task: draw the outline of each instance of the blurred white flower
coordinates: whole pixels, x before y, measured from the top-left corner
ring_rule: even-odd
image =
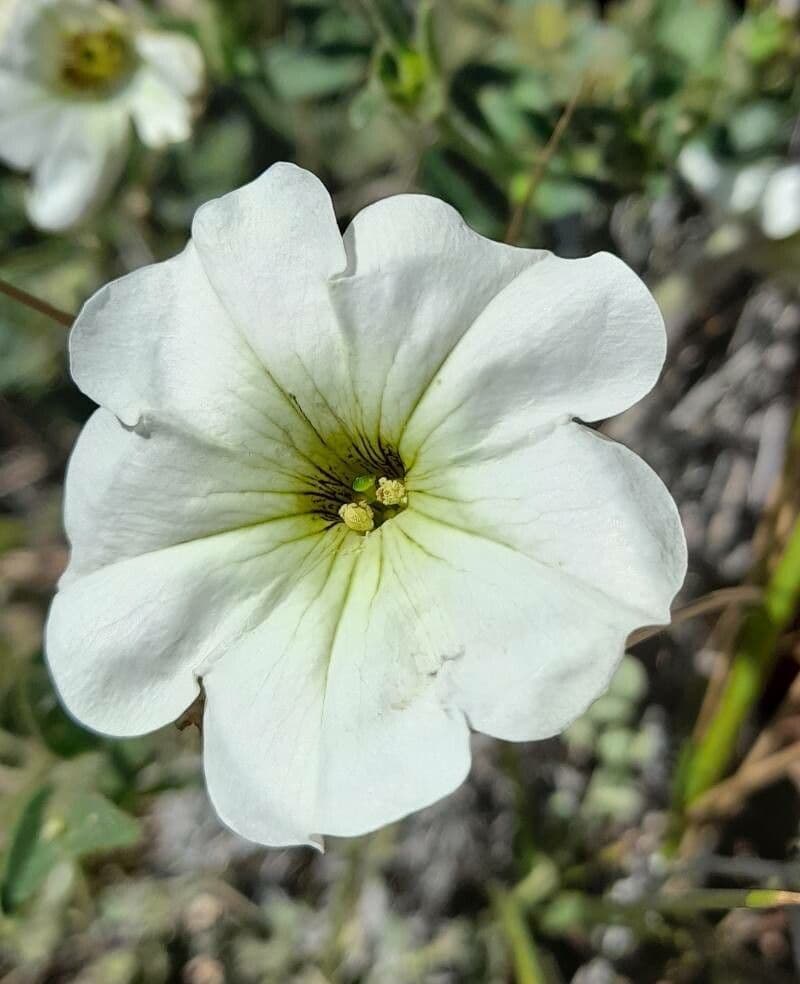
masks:
[[[678,163],[679,172],[696,193],[724,215],[740,218],[749,218],[756,222],[765,236],[772,239],[784,239],[800,232],[800,164],[786,164],[776,158],[767,158],[752,164],[741,166],[721,163],[702,140],[696,140],[686,145],[679,156]]]
[[[49,616],[46,647],[51,671],[66,707],[88,727],[117,736],[145,733],[174,720],[205,688],[204,757],[209,793],[223,821],[248,838],[272,845],[315,842],[317,834],[358,835],[428,804],[460,785],[470,768],[469,728],[511,740],[541,739],[562,731],[605,689],[634,627],[668,621],[670,603],[685,574],[685,544],[675,505],[659,479],[636,455],[579,423],[615,415],[641,398],[655,383],[665,354],[665,332],[655,301],[631,269],[607,253],[573,261],[491,242],[471,231],[449,205],[415,194],[390,198],[363,210],[341,237],[326,190],[312,174],[281,163],[251,184],[203,207],[194,219],[192,241],[180,256],[114,281],[88,301],[71,334],[71,371],[79,386],[101,405],[78,439],[67,478],[65,513],[72,557]]]
[[[191,102],[203,83],[203,63],[198,45],[180,34],[148,30],[113,5],[92,0],[6,0],[0,11],[0,160],[12,167],[33,172],[27,205],[31,220],[44,230],[63,230],[84,219],[94,206],[107,195],[126,161],[131,119],[143,143],[156,148],[190,136]]]
[[[761,204],[762,213],[761,220],[763,230],[767,236],[776,239],[786,238],[800,231],[800,163],[777,168],[767,183]]]

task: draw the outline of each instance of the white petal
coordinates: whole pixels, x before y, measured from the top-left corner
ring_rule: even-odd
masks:
[[[346,275],[331,282],[331,293],[347,343],[364,429],[373,428],[385,441],[398,442],[408,416],[447,355],[467,331],[493,297],[523,271],[550,254],[545,251],[521,249],[490,241],[471,230],[455,210],[437,199],[418,195],[403,195],[386,199],[363,210],[355,218],[343,237],[350,261]]]
[[[686,545],[677,509],[666,488],[653,471],[630,450],[579,424],[566,421],[536,442],[527,443],[507,454],[482,461],[439,467],[427,473],[414,469],[407,479],[414,511],[505,546],[600,595],[627,618],[629,631],[641,625],[668,623],[670,603],[682,583],[686,568]]]
[[[152,70],[141,69],[131,82],[126,94],[126,103],[130,109],[137,132],[143,144],[153,148],[159,148],[187,140],[191,134],[191,107],[184,97]]]
[[[55,6],[58,0],[5,0],[0,10],[0,61],[6,67],[12,70],[25,72],[32,77],[43,74],[42,69],[46,71],[47,67],[39,64],[39,56],[45,49],[40,44],[42,14],[46,8]]]
[[[789,237],[800,231],[800,164],[794,164],[779,169],[768,182],[762,203],[762,227],[765,234],[771,238],[778,239]]]
[[[351,356],[331,306],[328,279],[345,268],[346,258],[329,195],[316,177],[292,164],[276,164],[251,184],[203,206],[196,214],[192,229],[193,239],[208,277],[233,321],[252,346],[275,383],[300,406],[302,412],[322,434],[340,433],[345,425],[352,426],[353,407],[358,405],[348,369]]]
[[[28,200],[28,210],[32,221],[42,229],[54,231],[64,230],[84,219],[109,191],[124,165],[128,146],[129,126],[127,115],[121,108],[113,104],[78,106],[65,104],[44,157],[39,160],[33,175],[33,184]]]
[[[192,114],[191,99],[197,95],[202,85],[204,73],[202,54],[197,44],[189,38],[173,32],[142,31],[136,35],[135,44],[143,64],[132,81],[126,99],[131,108],[137,131],[143,143],[154,148],[185,140],[190,136]]]
[[[183,253],[165,262],[143,268],[103,287],[84,306],[70,334],[70,370],[76,382],[89,397],[113,411],[126,425],[147,434],[154,420],[240,454],[245,464],[258,456],[274,477],[308,476],[327,451],[286,394],[274,383],[243,336],[235,328],[208,281],[191,243]]]
[[[264,617],[303,572],[303,563],[319,546],[321,534],[309,530],[301,518],[270,521],[195,540],[118,562],[72,581],[56,595],[48,618],[45,647],[48,664],[61,698],[68,710],[86,726],[111,735],[133,735],[147,732],[173,721],[198,694],[197,677]]]
[[[622,656],[627,634],[643,621],[639,613],[561,571],[485,535],[427,518],[414,505],[394,521],[406,538],[400,558],[407,585],[427,621],[447,621],[452,642],[442,644],[443,663],[436,676],[441,699],[462,709],[473,728],[511,741],[543,739],[561,732],[603,692]]]
[[[444,357],[492,297],[518,273],[547,254],[497,245],[474,234],[448,205],[418,196],[402,196],[369,208],[356,218],[342,244],[327,191],[312,174],[281,163],[250,185],[202,208],[194,219],[193,238],[210,279],[228,311],[282,389],[294,396],[320,433],[341,434],[355,447],[362,436],[374,443],[396,439],[413,406]]]
[[[155,419],[146,434],[126,428],[110,413],[100,408],[84,427],[70,461],[65,491],[65,527],[72,548],[69,566],[62,585],[119,561],[189,541],[307,512],[308,502],[293,476],[265,466],[264,457],[238,449],[229,449]],[[308,530],[325,528],[325,520],[305,515]]]
[[[658,307],[644,284],[621,260],[602,252],[586,259],[567,260],[550,257],[525,271],[494,297],[458,344],[453,347],[422,396],[406,428],[399,450],[408,469],[418,459],[429,464],[477,454],[495,455],[498,450],[570,415],[590,421],[615,415],[642,398],[654,386],[664,359],[667,337]]]
[[[318,834],[356,835],[392,821],[443,796],[462,782],[469,768],[468,730],[460,712],[442,707],[435,684],[439,658],[392,567],[382,531],[364,540],[350,534],[351,549],[340,553],[331,565],[322,564],[270,618],[205,677],[204,759],[209,792],[222,819],[243,836],[267,844],[315,843]]]
[[[188,99],[196,95],[202,86],[204,71],[202,54],[198,45],[189,38],[174,32],[142,31],[136,35],[135,42],[137,52],[148,65],[158,73],[169,86]]]
[[[28,170],[44,155],[52,139],[60,109],[59,103],[42,88],[29,80],[0,69],[0,159],[14,168]]]

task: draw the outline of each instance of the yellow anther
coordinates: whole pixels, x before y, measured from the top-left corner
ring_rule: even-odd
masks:
[[[375,528],[374,517],[374,512],[368,503],[364,501],[357,501],[344,504],[339,508],[339,515],[347,527],[357,533],[366,533],[371,531]]]
[[[383,477],[378,479],[378,487],[375,494],[377,500],[381,505],[390,506],[406,505],[408,500],[407,490],[402,480],[390,479]]]

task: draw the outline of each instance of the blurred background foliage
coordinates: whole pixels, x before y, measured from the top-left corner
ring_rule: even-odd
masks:
[[[65,558],[59,503],[66,458],[90,406],[67,379],[64,327],[0,296],[0,981],[4,984],[73,981],[92,984],[508,982],[791,982],[800,971],[800,912],[782,892],[800,891],[797,848],[800,717],[798,658],[800,431],[796,422],[800,344],[800,6],[799,0],[437,0],[152,0],[147,16],[197,39],[207,60],[208,83],[191,142],[162,153],[138,148],[113,196],[89,224],[64,236],[43,236],[28,225],[23,206],[25,177],[0,169],[0,278],[72,313],[102,282],[180,250],[197,206],[251,179],[276,159],[290,159],[317,172],[330,187],[343,225],[360,207],[389,194],[417,190],[449,200],[480,233],[573,256],[611,248],[644,275],[663,305],[671,350],[663,378],[649,399],[602,429],[639,451],[663,477],[679,501],[692,556],[681,609],[670,631],[636,639],[608,693],[558,741],[516,747],[476,737],[472,778],[451,798],[369,838],[331,843],[325,857],[306,850],[263,851],[220,828],[199,784],[199,737],[192,724],[133,741],[111,742],[81,730],[60,711],[40,653],[43,617]]]

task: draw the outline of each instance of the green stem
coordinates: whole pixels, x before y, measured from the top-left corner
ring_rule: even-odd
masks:
[[[518,900],[513,893],[498,888],[493,891],[493,903],[498,922],[510,949],[514,966],[514,979],[517,984],[547,984],[547,976],[540,960],[537,948]]]
[[[680,797],[681,809],[691,803],[722,778],[727,770],[741,726],[757,700],[773,667],[779,638],[791,621],[800,603],[800,520],[798,520],[774,572],[767,583],[762,604],[747,617],[742,627],[732,665],[715,714],[703,735],[689,750]]]
[[[330,916],[330,930],[321,961],[321,966],[326,978],[336,979],[338,975],[338,968],[342,960],[343,942],[347,927],[357,903],[361,888],[362,862],[362,846],[358,841],[350,843],[346,850],[346,870],[335,885],[328,909]]]
[[[800,894],[783,890],[761,889],[696,889],[673,895],[665,894],[656,897],[651,903],[642,905],[646,909],[651,909],[665,915],[688,916],[701,912],[726,911],[737,908],[748,908],[755,909],[774,908],[786,905],[797,905],[800,900]],[[629,906],[619,906],[620,911],[624,911]]]
[[[679,893],[659,893],[636,902],[622,903],[603,897],[596,897],[577,891],[563,892],[554,900],[563,907],[567,902],[574,913],[574,924],[585,932],[598,925],[619,923],[635,929],[648,937],[667,939],[672,933],[665,921],[694,921],[700,913],[724,912],[739,908],[758,909],[775,908],[800,905],[800,893],[781,889],[692,889]],[[653,920],[654,914],[663,918],[664,924]]]
[[[387,43],[393,47],[405,48],[409,43],[411,31],[409,23],[399,7],[394,0],[359,0],[367,18],[372,24],[377,34]]]

